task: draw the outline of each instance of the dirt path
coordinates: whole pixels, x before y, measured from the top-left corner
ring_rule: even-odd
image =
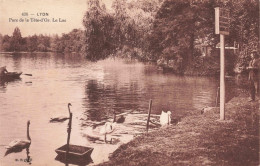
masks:
[[[219,120],[219,109],[217,108],[208,109],[205,113],[187,117],[182,119],[177,125],[173,125],[166,128],[136,137],[135,139],[128,143],[120,146],[110,157],[110,161],[99,165],[150,165],[218,165],[259,165],[259,102],[248,102],[248,96],[244,94],[240,94],[240,96],[233,98],[230,102],[226,104],[226,120],[221,122]]]

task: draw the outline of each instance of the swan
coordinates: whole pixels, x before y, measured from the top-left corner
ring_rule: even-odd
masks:
[[[113,122],[119,123],[123,123],[125,121],[125,117],[122,115],[117,119],[116,120],[116,115],[115,111],[113,111],[114,117]]]
[[[112,122],[106,122],[102,128],[101,128],[99,133],[102,135],[104,135],[104,141],[107,142],[106,137],[106,135],[111,133],[115,131],[116,126],[116,122],[110,123]]]
[[[116,115],[116,114],[117,113],[113,112],[114,116],[113,118],[113,122],[120,123],[124,123],[125,119],[126,119],[125,116],[121,115],[120,116],[117,120]],[[93,130],[94,129],[99,126],[105,126],[103,125],[107,122],[102,122],[94,124],[92,126]]]
[[[123,123],[125,121],[125,117],[122,115],[115,121],[118,123]]]
[[[117,124],[118,123],[123,123],[125,120],[125,118],[122,114],[117,120],[115,111],[113,111],[113,122],[102,122],[98,124],[93,125],[91,130],[87,132],[89,133],[85,136],[91,141],[95,140],[93,141],[99,140],[99,137],[102,135],[104,135],[104,141],[107,142],[107,134],[111,134],[112,133],[116,130]],[[98,127],[99,126],[101,127]]]
[[[12,140],[14,141],[10,142],[8,146],[6,146],[7,152],[6,150],[5,156],[9,154],[9,153],[16,152],[21,152],[23,149],[28,148],[29,148],[29,147],[31,143],[31,139],[29,135],[29,129],[30,121],[28,121],[27,124],[27,139],[24,140],[20,139]]]
[[[65,116],[59,116],[61,117],[51,118],[50,121],[51,123],[58,122],[63,122],[67,120],[68,119],[70,118]]]
[[[63,122],[67,120],[68,119],[70,118],[65,116],[59,116],[61,117],[51,118],[50,121],[51,123],[58,122]],[[69,113],[71,113],[70,110],[70,106],[72,106],[71,103],[68,103],[68,109]]]
[[[160,116],[160,122],[161,126],[170,125],[171,121],[171,112],[169,111],[165,112],[163,110]]]
[[[104,135],[104,141],[107,142],[106,139],[106,135],[111,133],[115,131],[116,127],[117,120],[116,119],[116,114],[114,110],[113,112],[114,116],[112,124],[111,122],[106,122],[101,128],[99,133],[102,135]],[[123,123],[125,119],[126,118],[122,116],[118,123]]]

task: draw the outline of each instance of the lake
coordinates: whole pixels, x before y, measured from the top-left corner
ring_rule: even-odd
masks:
[[[192,114],[198,114],[203,107],[208,106],[214,106],[216,97],[217,89],[219,83],[218,79],[210,77],[201,77],[179,76],[169,73],[164,73],[158,70],[156,66],[152,64],[139,62],[135,60],[112,58],[95,62],[89,62],[84,57],[74,54],[34,53],[24,53],[22,54],[0,54],[0,66],[7,66],[7,71],[21,71],[26,74],[32,74],[32,76],[22,75],[20,80],[9,82],[2,82],[0,85],[0,154],[1,156],[0,161],[1,165],[46,165],[65,165],[62,162],[55,160],[56,155],[55,150],[66,143],[67,139],[67,121],[62,123],[49,123],[50,118],[60,116],[68,116],[67,104],[72,103],[71,112],[73,113],[71,139],[71,144],[94,147],[91,164],[97,164],[107,160],[109,153],[113,152],[118,146],[131,140],[135,135],[135,131],[141,133],[146,127],[141,125],[138,129],[132,122],[137,120],[145,122],[146,116],[131,117],[133,113],[147,114],[149,105],[149,100],[152,99],[152,114],[160,115],[162,110],[173,112],[171,116],[180,118]],[[102,143],[102,141],[94,142],[87,139],[86,135],[89,130],[91,125],[101,122],[112,120],[114,110],[117,114],[124,113],[130,113],[126,117],[126,124],[121,126],[121,135],[117,136],[116,143],[110,144]],[[29,155],[32,160],[30,163],[21,161],[27,157],[26,150],[19,153],[13,153],[4,157],[5,151],[4,145],[8,145],[11,141],[17,138],[26,138],[26,124],[29,119],[31,123],[30,128],[30,135],[32,142],[29,151]],[[231,95],[232,86],[229,86],[228,91]]]

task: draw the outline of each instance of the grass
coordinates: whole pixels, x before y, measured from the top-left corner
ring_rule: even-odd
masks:
[[[110,157],[110,161],[100,164],[105,166],[110,165],[139,165],[153,165],[203,165],[234,165],[238,166],[251,165],[259,165],[259,102],[248,102],[248,96],[244,94],[240,94],[239,96],[234,98],[226,104],[226,117],[225,121],[219,121],[219,108],[213,108],[209,111],[204,113],[186,117],[181,120],[177,125],[172,125],[150,133],[139,136],[130,142],[119,147]]]

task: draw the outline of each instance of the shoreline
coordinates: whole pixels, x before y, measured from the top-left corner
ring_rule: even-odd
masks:
[[[237,96],[230,100],[226,105],[226,117],[224,121],[219,121],[219,109],[216,107],[210,107],[203,115],[199,112],[195,115],[188,116],[184,118],[176,125],[171,125],[165,128],[136,137],[128,143],[122,145],[110,156],[109,161],[99,164],[99,166],[116,165],[259,165],[259,100],[254,102],[248,102],[248,94],[242,92]]]
[[[51,51],[45,52],[41,52],[35,51],[37,52],[25,52],[27,51],[23,52],[24,51],[20,52],[0,52],[0,54],[19,54],[32,53],[56,53],[54,52],[49,52]]]
[[[175,71],[174,66],[171,66],[164,64],[164,66],[159,63],[158,64],[158,59],[157,61],[148,59],[141,56],[117,56],[121,54],[123,54],[121,53],[116,53],[111,56],[112,57],[120,57],[124,59],[135,59],[141,62],[146,63],[153,63],[158,69],[158,71],[161,71],[165,73],[172,73],[178,75],[188,76],[192,76],[205,77],[203,76],[210,77],[216,77],[219,75],[219,71],[208,66],[204,66],[201,68],[200,69],[196,68],[189,68],[186,70],[185,70],[182,72]],[[39,51],[29,52],[25,51],[15,52],[8,52],[0,51],[0,54],[32,54],[47,53],[66,54],[79,54],[84,55],[80,52],[61,52],[47,51],[43,52]],[[231,77],[236,75],[243,74],[240,72],[235,72],[231,74],[227,74],[226,76]],[[127,55],[129,54],[133,54],[133,52],[122,52]],[[191,64],[190,64],[191,66],[193,65]]]

